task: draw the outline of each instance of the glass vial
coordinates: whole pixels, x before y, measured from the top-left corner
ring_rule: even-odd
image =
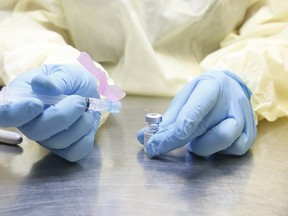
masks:
[[[162,115],[157,113],[148,113],[150,114],[146,114],[146,121],[148,125],[145,127],[144,132],[144,151],[145,149],[146,143],[148,142],[149,138],[159,130],[159,124],[161,123],[162,119]]]

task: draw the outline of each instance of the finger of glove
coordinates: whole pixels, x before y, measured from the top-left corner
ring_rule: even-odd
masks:
[[[169,152],[177,148],[179,148],[187,144],[188,140],[189,139],[182,139],[182,137],[179,137],[175,134],[174,129],[175,124],[170,124],[170,125],[160,130],[149,139],[145,147],[145,152],[152,157],[157,156],[168,153]]]
[[[0,126],[3,127],[19,127],[25,124],[30,121],[36,117],[43,111],[44,107],[41,101],[37,99],[32,99],[26,100],[27,99],[11,103],[0,105]]]
[[[243,131],[241,135],[230,147],[225,150],[221,152],[222,154],[235,155],[241,156],[247,152],[253,144],[256,138],[257,132],[256,124],[254,118],[254,114],[251,105],[248,100],[247,102],[246,100],[242,109],[244,112],[244,119],[245,123]]]
[[[33,140],[39,141],[43,141],[60,132],[67,129],[85,112],[86,108],[86,103],[85,98],[76,95],[72,95],[65,98],[58,103],[54,106],[51,106],[46,109],[37,117],[28,123],[19,128],[27,137]]]
[[[64,130],[56,134],[50,138],[46,140],[40,142],[41,145],[49,149],[63,149],[68,147],[72,144],[79,140],[90,132],[94,127],[98,128],[101,116],[100,112],[85,112],[84,114],[80,116],[80,118],[73,123],[67,130]]]
[[[168,152],[175,149],[183,146],[187,144],[190,140],[194,138],[193,135],[198,135],[194,133],[201,120],[206,116],[216,103],[218,98],[220,89],[219,87],[219,83],[212,80],[203,80],[198,83],[188,100],[179,113],[177,117],[176,122],[169,125],[165,127],[161,123],[161,130],[159,131],[148,140],[145,150],[150,156],[157,156]],[[203,123],[202,130],[206,130]]]
[[[81,159],[86,155],[93,150],[94,144],[94,142],[95,130],[91,130],[88,134],[65,149],[49,149],[53,152],[63,158],[71,162],[73,162],[77,161]]]
[[[189,98],[194,89],[197,84],[197,81],[195,80],[188,84],[175,96],[171,102],[171,103],[166,111],[163,115],[162,121],[161,123],[161,127],[163,127],[163,128],[175,122],[179,112],[180,112],[182,108],[185,104]]]
[[[41,74],[39,74],[32,79],[31,84],[33,91],[34,91],[40,94],[51,95],[56,95],[63,94],[67,95],[76,94],[84,96],[95,97],[99,98],[99,95],[97,91],[97,85],[95,79],[88,73],[79,67],[71,65],[45,65],[43,69],[44,72]]]
[[[41,67],[33,68],[33,69],[21,74],[17,76],[17,78],[12,81],[9,85],[9,87],[23,88],[27,88],[27,89],[31,90],[31,81],[36,75],[41,74],[43,70],[42,69],[42,65]]]
[[[138,141],[142,144],[144,144],[144,129],[146,128],[143,128],[137,132],[137,137]]]
[[[214,127],[210,129],[207,133],[197,138],[190,142],[189,146],[188,144],[188,149],[195,154],[201,156],[205,156],[203,157],[209,156],[215,153],[226,149],[241,135],[243,128],[244,123],[238,121],[233,118],[229,118],[224,120]]]
[[[186,139],[194,133],[194,131],[212,109],[214,107],[218,100],[221,88],[218,82],[214,80],[205,79],[200,81],[197,85],[195,89],[192,93],[188,100],[179,113],[176,120],[175,128],[175,132],[176,136],[182,139]],[[202,130],[206,130],[207,128],[202,128]],[[208,127],[208,125],[204,126]]]
[[[43,73],[39,74],[33,78],[31,82],[31,86],[33,90],[34,91],[40,94],[49,95],[72,94],[75,90],[74,88],[75,82],[78,84],[77,78],[76,80],[74,76],[71,76],[62,69],[62,67],[59,67],[55,65],[44,65],[42,69],[46,71]]]

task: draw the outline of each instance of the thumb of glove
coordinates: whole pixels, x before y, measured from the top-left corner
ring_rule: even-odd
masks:
[[[43,65],[42,68],[42,73],[37,74],[36,76],[32,78],[31,82],[31,86],[34,92],[39,94],[52,95],[58,95],[63,94],[68,95],[75,94],[87,97],[99,98],[99,94],[97,91],[97,84],[95,78],[88,72],[83,68],[79,66],[73,65]]]

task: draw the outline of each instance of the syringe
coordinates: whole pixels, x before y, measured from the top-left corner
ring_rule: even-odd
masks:
[[[24,98],[36,98],[42,101],[44,105],[49,105],[56,104],[63,99],[69,95],[65,95],[53,96],[47,95],[37,94],[24,88],[5,87],[4,86],[0,92],[0,104],[4,104],[12,102],[18,101]],[[114,114],[120,112],[121,107],[121,103],[118,101],[115,102],[108,99],[101,99],[86,97],[86,101],[87,109],[95,111],[107,111]]]

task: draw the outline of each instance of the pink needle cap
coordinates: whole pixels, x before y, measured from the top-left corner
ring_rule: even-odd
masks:
[[[94,62],[93,61],[89,55],[85,52],[81,52],[80,56],[77,59],[84,68],[94,75],[97,80],[99,81],[99,85],[97,89],[99,93],[103,96],[105,96],[112,101],[118,101],[124,97],[125,97],[126,93],[119,88],[118,86],[114,85],[108,85],[106,74],[106,73],[99,68],[95,66]]]

